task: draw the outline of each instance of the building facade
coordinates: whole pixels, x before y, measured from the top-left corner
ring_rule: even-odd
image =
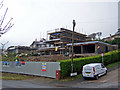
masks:
[[[88,42],[74,43],[74,55],[81,56],[81,54],[91,54],[92,55],[104,53],[115,50],[117,50],[118,46],[117,45],[113,45],[99,41],[90,41]],[[71,54],[72,50],[71,52],[72,48],[72,46],[71,48],[72,44],[67,44],[67,45],[69,49],[69,53],[71,56]]]
[[[12,46],[8,47],[6,52],[9,54],[9,53],[13,53],[22,54],[20,53],[30,54],[36,50],[34,49],[29,48],[31,47],[23,46]]]
[[[62,54],[66,54],[67,52],[67,44],[72,42],[72,31],[64,28],[61,28],[57,29],[50,31],[47,32],[48,38],[49,39],[43,42],[38,42],[40,43],[36,42],[39,43],[35,45],[38,45],[40,46],[37,46],[40,48],[36,51],[39,53],[43,55],[51,55]],[[87,35],[76,32],[74,32],[74,38],[73,38],[75,43],[81,42],[85,42],[86,40],[87,39],[88,39]],[[40,45],[43,45],[44,45],[43,49]]]

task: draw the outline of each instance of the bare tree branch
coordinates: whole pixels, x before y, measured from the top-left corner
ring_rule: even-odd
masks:
[[[0,38],[2,34],[3,35],[4,34],[11,29],[11,26],[12,28],[14,24],[11,23],[11,22],[13,18],[10,19],[6,25],[2,27],[2,25],[5,19],[6,13],[7,15],[8,8],[7,8],[4,14],[4,16],[1,16],[0,25]],[[3,1],[5,0],[1,1],[0,6],[0,10],[3,6]]]
[[[0,2],[0,10],[2,8],[3,4],[3,2],[4,0]]]

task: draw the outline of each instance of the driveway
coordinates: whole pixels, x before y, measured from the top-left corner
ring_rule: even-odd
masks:
[[[102,77],[101,77],[97,80],[92,80],[94,79],[90,80],[92,79],[81,81],[83,82],[77,82],[76,84],[72,85],[72,87],[83,88],[118,88],[118,70],[120,70],[120,68],[118,69],[116,69],[110,72],[108,72],[108,74]]]

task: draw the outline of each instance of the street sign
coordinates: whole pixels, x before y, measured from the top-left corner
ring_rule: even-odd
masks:
[[[102,58],[104,55],[104,53],[101,53]]]
[[[46,63],[42,63],[42,71],[46,71]]]
[[[104,65],[104,59],[103,56],[104,58],[104,53],[101,53],[102,58],[102,62]]]
[[[77,72],[73,73],[71,73],[70,76],[76,76],[77,74]]]

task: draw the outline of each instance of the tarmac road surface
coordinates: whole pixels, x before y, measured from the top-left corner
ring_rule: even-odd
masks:
[[[82,81],[84,82],[79,82],[74,85],[72,85],[72,87],[83,88],[118,88],[118,70],[120,70],[120,68],[118,69],[116,69],[110,72],[108,72],[108,74],[102,77],[101,77],[97,80],[92,80],[94,79],[90,80],[92,79],[86,80]],[[119,83],[120,85],[120,82]]]
[[[52,88],[54,87],[50,86],[40,84],[40,85],[36,83],[27,82],[23,81],[19,81],[7,80],[3,80],[2,84],[3,83],[2,89],[3,88]]]
[[[5,88],[118,88],[118,85],[120,85],[120,81],[117,79],[119,79],[118,76],[118,72],[120,71],[120,67],[119,69],[118,65],[115,66],[110,68],[109,67],[107,75],[101,77],[97,80],[92,79],[86,80],[85,80],[82,78],[80,78],[80,79],[68,82],[63,82],[57,81],[53,79],[43,78],[38,79],[37,77],[37,79],[23,80],[17,81],[19,80],[3,80],[2,83],[2,87]]]

